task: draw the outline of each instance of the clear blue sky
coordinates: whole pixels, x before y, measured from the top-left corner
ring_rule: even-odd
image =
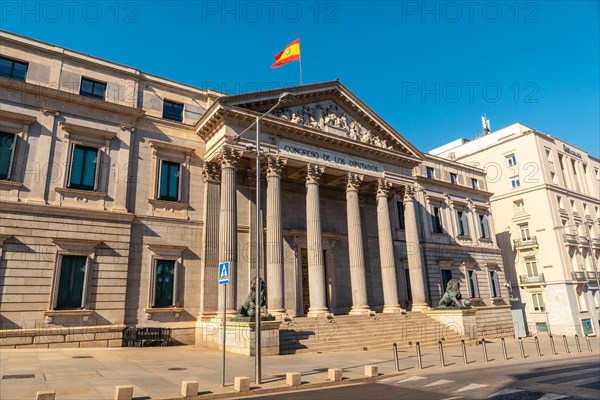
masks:
[[[273,56],[297,37],[301,38],[304,84],[337,78],[420,149],[425,151],[459,137],[471,137],[481,131],[480,115],[487,114],[493,131],[517,121],[566,140],[598,157],[600,153],[600,120],[599,1],[460,1],[424,3],[420,1],[278,1],[239,2],[205,1],[91,2],[35,2],[5,1],[1,3],[0,28],[138,68],[144,71],[194,85],[234,93],[298,84],[298,62],[272,70]]]

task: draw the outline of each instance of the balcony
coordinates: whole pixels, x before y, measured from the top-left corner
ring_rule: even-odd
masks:
[[[513,240],[514,248],[516,249],[520,249],[538,247],[538,244],[536,236],[531,236],[530,238],[522,239],[515,239]]]
[[[544,274],[540,274],[535,276],[524,275],[520,275],[520,281],[522,285],[528,285],[545,283],[545,281]]]
[[[572,280],[577,281],[587,281],[586,274],[586,272],[582,272],[572,272]]]
[[[578,238],[578,242],[580,246],[587,247],[591,246],[590,245],[590,241],[587,237],[583,236],[579,236]]]
[[[596,278],[597,274],[599,275],[598,277],[600,278],[600,273],[591,271],[587,271],[589,272],[586,272],[587,280],[590,281],[596,281],[597,277]]]
[[[592,248],[596,249],[600,249],[600,238],[593,238],[591,241]]]
[[[577,246],[578,244],[577,235],[573,234],[563,234],[564,241],[566,246]]]

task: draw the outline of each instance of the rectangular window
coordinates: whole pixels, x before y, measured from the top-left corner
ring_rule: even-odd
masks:
[[[594,333],[593,326],[591,322],[591,319],[587,318],[588,319],[582,319],[581,322],[583,330],[583,334],[586,335],[593,335]]]
[[[510,183],[511,181],[511,186],[513,189],[517,188],[521,186],[520,179],[517,175],[516,177],[511,178]]]
[[[180,201],[180,178],[181,164],[162,160],[160,161],[159,184],[159,189],[158,198],[162,200],[171,201]]]
[[[514,154],[509,154],[511,155],[506,156],[506,161],[508,166],[511,167],[515,165],[516,165],[517,162],[516,158]]]
[[[164,100],[163,105],[163,118],[166,119],[181,122],[183,121],[183,104],[179,103],[171,102],[173,101]]]
[[[545,307],[544,304],[542,293],[532,293],[532,302],[534,311],[539,312],[544,312]]]
[[[155,283],[154,286],[153,307],[170,307],[175,305],[175,272],[176,264],[174,260],[155,260],[155,272],[154,279]]]
[[[479,221],[480,227],[480,238],[489,238],[489,232],[487,220],[485,215],[483,214],[478,214]]]
[[[398,201],[397,204],[398,218],[399,228],[401,229],[405,229],[404,209],[404,205],[402,201]]]
[[[468,272],[469,296],[472,298],[476,298],[480,297],[479,294],[476,273],[474,270],[468,270]]]
[[[449,269],[442,269],[441,271],[442,283],[443,287],[442,288],[442,293],[444,293],[448,285],[448,284],[452,278],[452,271]]]
[[[548,328],[546,323],[537,322],[536,324],[536,328],[538,333],[548,333]]]
[[[70,188],[85,190],[95,190],[96,188],[98,168],[98,150],[99,149],[80,145],[75,145],[72,153],[70,174],[69,183]]]
[[[553,162],[551,154],[551,150],[549,149],[547,149],[545,150],[547,161],[552,163]]]
[[[0,57],[0,76],[21,81],[25,81],[26,76],[28,68],[28,64],[23,62],[18,61],[4,57]]]
[[[465,236],[466,234],[465,223],[464,216],[464,212],[462,211],[457,211],[457,219],[458,235],[461,236]]]
[[[472,188],[478,190],[479,188],[479,181],[477,179],[473,178],[471,180],[471,184]]]
[[[501,295],[499,281],[497,271],[489,271],[490,287],[490,291],[493,298],[500,297]]]
[[[529,240],[531,239],[530,230],[528,224],[522,224],[524,225],[519,225],[519,228],[521,239],[525,240]]]
[[[16,135],[11,133],[0,132],[0,180],[10,180],[11,173],[13,161],[16,145]]]
[[[560,209],[564,209],[564,205],[562,199],[562,197],[561,196],[557,196],[557,201],[559,210]]]
[[[450,180],[451,184],[452,184],[456,185],[457,183],[457,174],[453,173],[450,173]]]
[[[82,78],[80,88],[80,95],[94,98],[102,100],[106,99],[105,98],[106,88],[107,84],[102,82],[97,81],[87,78]]]
[[[440,209],[439,207],[433,207],[432,222],[433,232],[436,233],[443,233],[442,227],[442,223]]]
[[[60,269],[58,284],[58,290],[55,309],[70,309],[83,308],[85,302],[86,282],[86,268],[88,261],[88,257],[82,256],[63,255],[61,258]]]
[[[525,259],[525,264],[528,277],[536,277],[540,275],[538,275],[537,260],[535,259]]]
[[[520,213],[525,211],[524,206],[524,201],[522,200],[518,200],[514,202],[514,205],[515,213]]]
[[[435,177],[435,172],[434,168],[430,167],[426,167],[426,174],[427,178],[432,179],[436,178]]]

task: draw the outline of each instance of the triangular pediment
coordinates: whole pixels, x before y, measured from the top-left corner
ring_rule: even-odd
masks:
[[[315,130],[335,138],[342,138],[377,148],[398,152],[406,156],[422,159],[422,154],[399,133],[394,129],[339,82],[336,81],[261,92],[248,93],[243,95],[229,96],[219,99],[220,103],[226,106],[263,113],[272,108],[283,93],[293,93],[292,100],[272,110],[269,116],[271,120],[280,119],[286,123],[296,124],[300,127],[311,130]]]

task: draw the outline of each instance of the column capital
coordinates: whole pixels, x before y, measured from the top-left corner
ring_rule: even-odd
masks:
[[[377,192],[376,196],[379,197],[388,197],[390,191],[392,187],[392,185],[390,181],[384,178],[378,178]]]
[[[349,172],[347,175],[347,183],[346,190],[349,191],[358,191],[359,188],[364,178],[364,175],[357,174],[355,173]]]
[[[280,177],[283,170],[287,164],[287,160],[283,159],[278,156],[267,156],[267,163],[266,172],[267,177],[275,176]]]
[[[231,147],[225,146],[221,150],[218,156],[218,160],[221,164],[221,168],[231,168],[235,169],[237,166],[237,164],[243,153],[242,152]]]
[[[415,187],[408,185],[406,185],[405,188],[404,195],[404,199],[403,197],[404,202],[409,202],[417,200],[415,198],[415,197],[417,190]]]
[[[311,164],[307,164],[306,171],[306,184],[319,184],[321,178],[324,172],[324,167],[315,164],[309,163]]]
[[[204,182],[219,182],[220,180],[220,169],[218,164],[216,163],[210,162],[206,162],[203,164],[202,171],[202,175]]]

